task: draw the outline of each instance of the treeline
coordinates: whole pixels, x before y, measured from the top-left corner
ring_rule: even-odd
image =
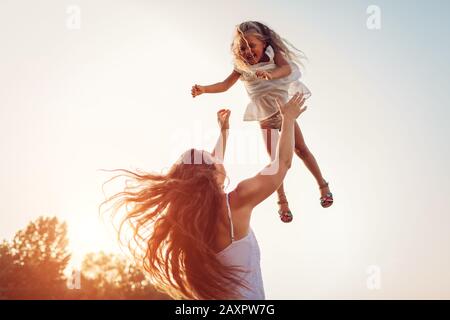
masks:
[[[67,270],[71,255],[68,249],[67,224],[59,222],[57,218],[40,217],[35,221],[30,222],[26,228],[17,232],[11,241],[4,240],[0,245],[0,299],[171,299],[168,296],[155,290],[142,273],[132,262],[119,255],[102,253],[89,253],[84,258],[80,269],[71,273]]]

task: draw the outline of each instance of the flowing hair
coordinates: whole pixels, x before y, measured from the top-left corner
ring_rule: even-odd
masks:
[[[99,208],[111,202],[112,218],[116,217],[122,207],[126,213],[119,219],[120,223],[117,229],[120,243],[128,248],[137,263],[143,267],[156,289],[164,292],[176,299],[238,299],[237,291],[239,287],[248,287],[237,274],[244,271],[235,266],[225,266],[217,257],[214,247],[220,224],[224,218],[223,192],[216,180],[217,171],[207,152],[191,149],[184,153],[166,174],[138,173],[123,169],[111,170],[122,172],[105,182],[106,183],[118,177],[123,176],[128,178],[125,190],[112,196],[101,203]],[[126,228],[132,230],[125,241]]]
[[[288,60],[296,62],[300,65],[303,66],[301,59],[306,59],[305,53],[298,49],[287,40],[278,35],[278,34],[266,25],[257,21],[245,21],[236,26],[233,39],[231,46],[231,50],[233,54],[235,63],[237,67],[243,70],[249,71],[248,65],[242,54],[241,46],[243,41],[248,48],[248,43],[244,36],[250,34],[255,36],[260,40],[265,42],[267,47],[269,45],[273,48],[274,52],[281,52]]]

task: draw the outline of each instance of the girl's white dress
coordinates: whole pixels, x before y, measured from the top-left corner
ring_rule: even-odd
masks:
[[[274,61],[274,49],[269,44],[265,52],[271,60],[268,62],[261,62],[257,64],[248,66],[250,71],[241,70],[235,65],[235,70],[241,74],[240,79],[243,81],[248,94],[251,100],[248,104],[244,116],[244,121],[261,121],[271,117],[279,111],[276,102],[276,98],[283,102],[287,102],[289,98],[297,92],[303,93],[305,99],[310,97],[311,93],[307,87],[300,81],[301,73],[297,64],[291,61],[289,62],[291,67],[292,72],[288,76],[278,79],[271,80],[259,79],[255,76],[255,71],[259,70],[270,71],[277,67]]]

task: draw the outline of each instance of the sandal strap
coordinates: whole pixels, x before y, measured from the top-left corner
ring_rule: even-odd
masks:
[[[291,211],[290,210],[284,211],[282,211],[281,208],[278,212],[279,215],[282,216],[293,216]]]
[[[322,199],[333,199],[333,196],[331,192],[330,192],[325,195],[319,198]]]

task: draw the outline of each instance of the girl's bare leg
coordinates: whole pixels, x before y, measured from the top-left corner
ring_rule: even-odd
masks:
[[[276,153],[276,148],[278,144],[279,137],[279,133],[277,129],[262,129],[262,131],[267,151],[272,161],[275,159]],[[284,212],[290,211],[285,193],[284,188],[284,184],[282,183],[277,190],[278,199],[280,211],[281,210]]]
[[[300,128],[297,122],[295,122],[295,152],[299,158],[303,161],[305,165],[313,175],[316,180],[321,192],[321,197],[325,196],[330,190],[326,184],[326,182],[322,175],[321,171],[315,158],[306,145]]]

